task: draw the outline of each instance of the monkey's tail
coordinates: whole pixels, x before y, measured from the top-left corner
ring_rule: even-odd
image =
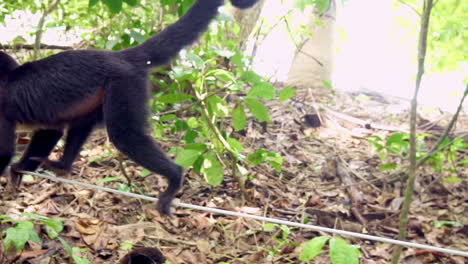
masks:
[[[197,0],[185,15],[181,17],[178,21],[164,29],[163,31],[147,40],[142,44],[133,48],[122,51],[125,59],[135,65],[141,66],[152,67],[166,63],[178,54],[181,49],[197,40],[200,35],[206,30],[210,22],[217,14],[218,9],[224,2],[224,0]],[[257,0],[231,0],[232,4],[239,8],[248,8],[257,2]]]

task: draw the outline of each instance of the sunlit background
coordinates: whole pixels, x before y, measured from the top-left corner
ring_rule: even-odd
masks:
[[[370,90],[407,99],[411,98],[414,90],[414,78],[416,71],[416,46],[417,36],[414,29],[418,24],[419,19],[409,7],[393,5],[391,0],[348,0],[344,6],[339,4],[337,8],[336,29],[334,48],[334,68],[332,78],[334,88],[344,90]],[[279,23],[266,37],[257,49],[253,67],[258,73],[275,81],[284,81],[289,70],[296,48],[283,23]],[[464,62],[462,67],[457,71],[443,73],[429,73],[424,76],[420,98],[420,102],[428,106],[453,111],[464,90],[464,80],[468,75],[468,62]],[[32,33],[40,18],[39,14],[27,14],[20,12],[16,12],[6,18],[6,26],[0,26],[0,42],[5,43],[20,35],[25,38],[27,43],[34,43],[34,37]],[[78,43],[82,32],[75,30],[70,30],[65,33],[65,28],[59,28],[46,29],[43,38],[43,43],[61,45],[72,45]],[[292,1],[269,1],[262,11],[262,17],[271,25],[277,23],[281,16],[285,15]],[[295,24],[307,22],[306,16],[298,14]]]

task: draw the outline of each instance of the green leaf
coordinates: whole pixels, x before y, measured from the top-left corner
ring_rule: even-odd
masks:
[[[178,103],[183,102],[189,100],[193,98],[193,96],[187,94],[181,93],[183,94],[169,94],[163,95],[157,98],[157,102],[158,101],[168,104]]]
[[[285,239],[290,235],[290,228],[286,225],[280,225],[279,227],[282,231],[282,238]]]
[[[322,252],[322,249],[325,244],[328,240],[328,237],[324,236],[319,236],[321,237],[316,237],[306,243],[302,249],[299,258],[300,261],[307,262],[309,261]]]
[[[99,1],[100,0],[89,0],[88,7],[90,8],[97,4]]]
[[[213,152],[212,152],[205,154],[205,158],[203,162],[202,168],[202,172],[207,183],[213,186],[216,186],[222,183],[223,179],[223,170],[222,166]]]
[[[33,231],[34,225],[31,221],[23,221],[18,223],[15,227],[13,227],[6,229],[5,233],[6,235],[3,242],[5,250],[6,249],[7,250],[13,245],[14,245],[17,252],[20,252],[24,247],[26,243],[30,238],[30,232]]]
[[[229,109],[226,102],[223,99],[216,95],[215,95],[208,97],[206,100],[211,109],[216,116],[220,117],[224,117],[228,116],[229,112]]]
[[[216,70],[212,70],[207,73],[206,76],[213,76],[227,82],[231,82],[235,83],[236,81],[236,79],[232,73],[228,71],[221,69],[214,69]]]
[[[329,245],[330,247],[330,259],[333,264],[359,264],[359,259],[360,253],[359,249],[355,247],[348,244],[344,239],[340,238],[332,238]]]
[[[192,62],[196,69],[203,70],[205,67],[205,63],[201,57],[193,53],[189,52],[186,55],[186,59],[187,57],[188,61]]]
[[[193,117],[190,117],[187,121],[187,125],[191,128],[198,128],[200,125],[200,123],[197,118]]]
[[[95,182],[99,184],[111,182],[117,182],[123,180],[119,177],[104,177],[106,178],[99,179]]]
[[[50,239],[54,239],[58,237],[58,235],[62,230],[63,232],[63,222],[59,219],[52,218],[50,219],[41,221],[45,226],[47,235]]]
[[[460,223],[455,221],[435,221],[434,223],[434,227],[439,228],[446,226],[453,227],[460,227],[464,226]]]
[[[151,171],[147,169],[142,169],[140,172],[140,177],[143,177],[144,178],[151,174]]]
[[[121,242],[120,249],[123,250],[128,251],[132,249],[133,248],[133,244],[132,241],[126,240],[125,242],[124,240],[122,244]]]
[[[273,86],[268,82],[260,82],[256,84],[250,89],[250,90],[247,95],[247,97],[253,98],[260,97],[266,100],[270,100],[274,98],[275,94],[275,90]]]
[[[242,69],[244,66],[243,56],[242,53],[237,50],[236,49],[236,53],[232,56],[231,61],[231,63],[235,66],[240,69]]]
[[[388,164],[384,164],[380,166],[379,165],[379,170],[381,171],[385,171],[394,169],[398,166],[397,165],[396,163],[386,163]]]
[[[67,253],[67,255],[71,257],[72,255],[72,249],[68,242],[67,242],[63,239],[60,237],[58,237],[58,239],[62,244],[63,245],[65,250]]]
[[[277,224],[271,223],[265,223],[263,226],[263,230],[267,232],[269,232],[274,231],[274,230],[277,226]]]
[[[444,180],[442,181],[449,183],[457,183],[461,182],[461,179],[458,177],[447,177],[442,179]]]
[[[322,82],[325,87],[325,88],[332,89],[333,88],[331,83],[330,82],[326,80],[322,80]]]
[[[266,162],[271,166],[278,172],[282,171],[281,170],[281,166],[283,162],[283,159],[279,154],[272,152],[267,151],[263,149],[257,149],[256,151],[247,157],[247,160],[253,164],[256,165],[260,164],[262,162]]]
[[[257,83],[261,81],[261,77],[259,75],[252,71],[246,71],[242,73],[241,80],[246,82],[253,83]]]
[[[199,135],[197,131],[191,129],[187,129],[184,138],[187,144],[188,143],[193,143],[198,136]]]
[[[409,147],[409,143],[406,139],[408,138],[408,135],[403,133],[395,133],[388,137],[388,138],[385,145],[386,145],[386,149],[391,153],[399,155],[400,154],[407,151],[408,147]]]
[[[252,98],[245,98],[244,101],[246,105],[249,109],[253,116],[257,119],[261,121],[270,122],[268,110],[264,104],[257,100]]]
[[[146,41],[145,35],[144,37],[141,33],[135,31],[131,31],[129,34],[136,42],[140,44]]]
[[[38,244],[41,241],[39,236],[34,230],[30,230],[29,233],[29,240],[31,240],[33,242]]]
[[[120,12],[122,8],[122,0],[101,0],[105,3],[104,4],[108,6],[111,12],[115,14]]]
[[[288,87],[286,87],[280,91],[279,94],[279,101],[281,102],[286,101],[290,99],[296,94],[296,90],[292,88]]]
[[[226,141],[228,142],[231,148],[237,152],[237,153],[242,152],[243,148],[242,144],[238,141],[236,139],[228,137]]]
[[[185,168],[185,169],[188,168],[193,165],[196,160],[198,159],[201,154],[202,153],[198,150],[188,149],[184,149],[183,151],[179,153],[175,159],[175,162],[179,165]]]
[[[49,218],[45,216],[33,213],[25,212],[20,215],[28,217],[29,219],[36,220],[48,220]]]
[[[185,147],[185,149],[197,150],[198,151],[201,153],[205,151],[206,151],[207,147],[207,145],[203,143],[192,143],[194,144],[190,144]]]
[[[242,104],[238,104],[236,108],[232,111],[232,123],[235,130],[235,131],[239,131],[244,129],[245,128],[247,119],[244,108]]]
[[[118,184],[117,189],[120,191],[126,192],[130,192],[131,190],[130,186],[129,186],[126,184]]]

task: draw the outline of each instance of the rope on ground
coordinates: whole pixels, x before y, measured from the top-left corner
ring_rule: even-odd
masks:
[[[463,252],[463,251],[437,247],[428,245],[403,241],[388,238],[380,237],[336,229],[317,226],[313,225],[294,222],[272,218],[225,210],[201,206],[180,202],[173,202],[173,205],[186,208],[219,214],[253,219],[261,221],[302,228],[307,229],[340,235],[353,237],[368,240],[399,245],[406,247],[410,247],[440,252],[443,253],[468,257],[468,252]],[[21,173],[29,174],[54,181],[61,182],[69,184],[82,186],[88,188],[140,199],[156,202],[158,199],[153,197],[120,191],[113,189],[95,185],[80,182],[73,180],[57,177],[52,175],[26,171],[21,171]]]

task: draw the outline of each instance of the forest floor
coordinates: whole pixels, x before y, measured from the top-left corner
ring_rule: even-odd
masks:
[[[404,183],[399,180],[408,164],[404,158],[388,154],[383,161],[369,141],[368,136],[378,136],[385,139],[391,134],[408,131],[408,104],[369,94],[339,94],[331,96],[329,90],[314,94],[314,100],[328,106],[320,110],[321,127],[313,128],[307,125],[317,124],[310,109],[297,102],[270,105],[272,122],[265,127],[255,122],[250,122],[244,134],[236,136],[246,147],[246,153],[261,147],[281,154],[284,160],[280,174],[265,163],[251,168],[248,175],[253,179],[246,182],[246,195],[250,198],[244,201],[237,182],[228,173],[222,185],[214,187],[208,185],[203,178],[189,169],[186,173],[186,182],[177,199],[183,202],[299,222],[390,238],[396,238],[398,231],[398,212],[403,200]],[[0,214],[17,218],[25,211],[63,220],[66,229],[59,236],[75,247],[86,248],[87,252],[79,253],[91,263],[116,263],[125,254],[127,245],[159,247],[171,264],[186,263],[302,263],[297,259],[304,242],[321,235],[332,235],[299,228],[277,228],[265,230],[260,221],[174,207],[174,218],[160,217],[153,203],[103,192],[26,176],[16,200],[7,200],[0,203]],[[442,171],[437,171],[427,165],[420,167],[409,222],[408,241],[468,251],[468,175],[466,166],[454,168],[447,163]],[[100,131],[93,136],[74,164],[73,172],[66,177],[88,183],[114,188],[126,182],[120,168],[119,155],[108,142],[104,132]],[[71,263],[59,241],[48,239],[45,230],[36,228],[42,238],[40,243],[29,242],[15,263]],[[139,192],[154,197],[167,186],[164,178],[154,174],[141,177],[141,167],[124,158],[124,168]],[[389,263],[393,245],[346,237],[349,243],[359,246],[361,251],[361,263]],[[402,263],[467,263],[464,258],[409,248],[404,250]],[[423,113],[418,131],[439,135],[452,116],[448,114],[435,111]],[[460,116],[455,133],[468,132],[468,116]],[[330,263],[327,246],[324,252],[315,258],[311,263]],[[176,134],[173,141],[161,141],[161,145],[167,150],[177,144]],[[390,162],[397,164],[393,170],[379,170],[380,165]],[[467,159],[466,151],[457,153],[457,160]],[[426,138],[426,145],[431,146],[436,140]],[[445,181],[448,177],[462,179],[457,182]],[[52,158],[61,156],[58,150]],[[3,223],[2,229],[9,226]]]

